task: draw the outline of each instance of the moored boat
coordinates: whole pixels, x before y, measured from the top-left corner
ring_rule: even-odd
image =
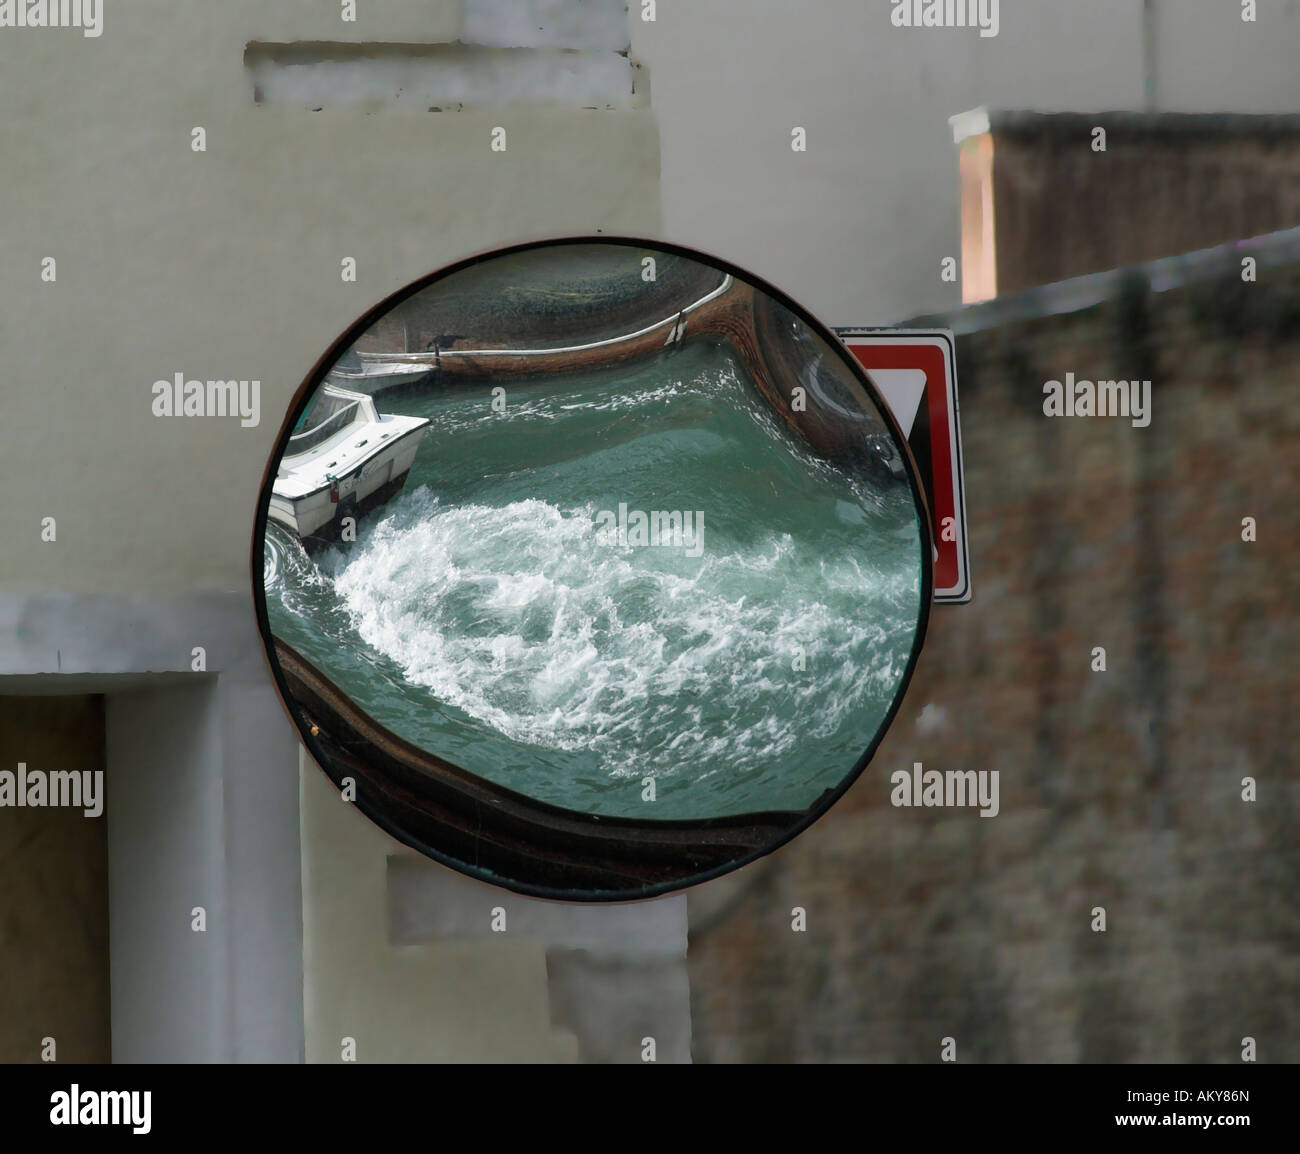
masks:
[[[331,384],[322,385],[288,441],[273,485],[268,514],[271,519],[299,537],[308,548],[338,538],[346,516],[358,517],[394,496],[404,485],[430,421],[426,418],[379,413],[371,396]]]
[[[328,374],[328,381],[343,388],[372,395],[400,387],[411,387],[419,385],[432,375],[434,369],[426,364],[384,360],[364,360],[353,350],[349,350],[335,364]]]

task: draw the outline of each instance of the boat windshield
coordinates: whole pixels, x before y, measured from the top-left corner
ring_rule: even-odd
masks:
[[[322,390],[316,396],[295,426],[285,453],[286,456],[302,453],[316,446],[348,425],[356,418],[359,400],[333,395]]]

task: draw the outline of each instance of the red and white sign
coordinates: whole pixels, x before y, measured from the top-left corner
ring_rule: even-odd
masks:
[[[945,330],[897,330],[837,329],[837,333],[864,368],[888,404],[908,441],[930,506],[937,554],[934,567],[934,600],[939,603],[969,602],[971,593],[953,334]]]

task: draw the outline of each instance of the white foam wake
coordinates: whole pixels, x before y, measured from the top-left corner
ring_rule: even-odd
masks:
[[[426,488],[407,495],[400,513],[381,520],[350,554],[332,554],[334,588],[364,643],[395,661],[410,681],[511,740],[550,750],[589,750],[610,775],[707,771],[723,762],[741,772],[793,751],[801,740],[831,735],[853,714],[893,693],[910,648],[917,593],[915,573],[895,565],[873,569],[861,554],[799,548],[789,535],[774,533],[749,545],[730,544],[715,533],[698,559],[674,549],[610,547],[596,533],[594,507],[561,508],[536,498],[502,505],[443,505]],[[794,668],[800,646],[806,655],[806,670]]]

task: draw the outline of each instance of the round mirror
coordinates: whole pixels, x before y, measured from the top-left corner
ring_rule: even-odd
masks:
[[[709,878],[773,849],[812,823],[860,773],[896,712],[922,645],[931,599],[931,529],[905,440],[872,383],[831,332],[770,286],[720,262],[662,244],[595,238],[505,249],[441,271],[387,300],[340,338],[293,400],[265,478],[256,529],[254,579],[262,631],[279,688],[312,756],[367,816],[405,843],[465,873],[530,894],[567,899],[617,900],[649,896]]]

